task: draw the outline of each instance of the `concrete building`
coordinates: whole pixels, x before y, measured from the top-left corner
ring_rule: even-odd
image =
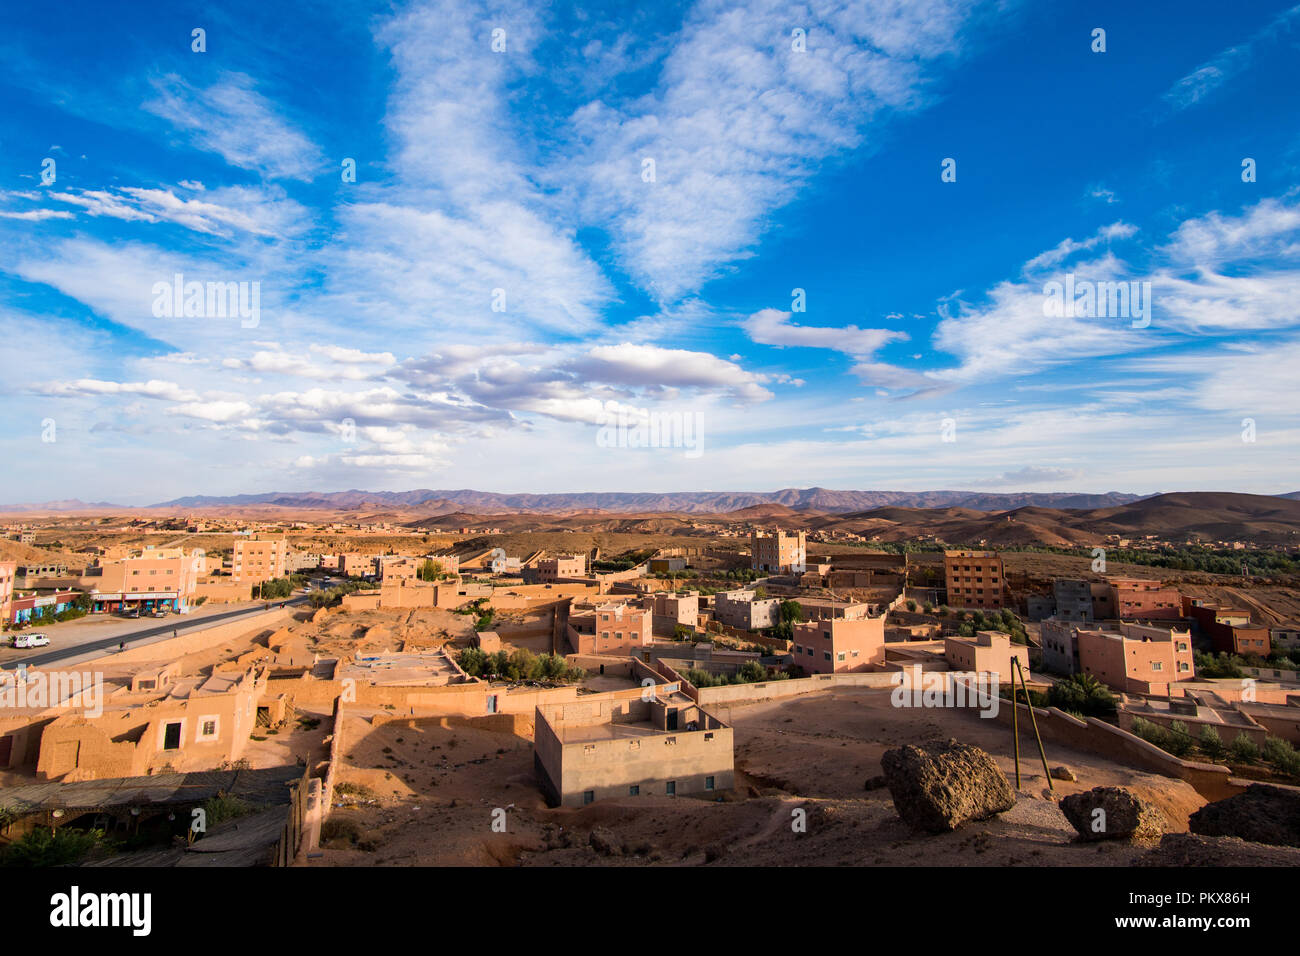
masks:
[[[586,554],[572,554],[541,559],[532,567],[524,568],[522,572],[524,584],[555,583],[561,580],[584,577],[587,572]]]
[[[699,594],[695,591],[688,591],[680,593],[662,591],[647,595],[642,598],[642,606],[652,613],[652,633],[661,636],[672,636],[678,626],[687,627],[694,631],[699,621]]]
[[[733,729],[703,710],[682,691],[679,681],[643,688],[584,696],[574,701],[538,705],[535,714],[535,769],[549,805],[579,807],[601,799],[656,795],[710,794],[731,789],[734,783]]]
[[[950,607],[989,610],[1001,610],[1004,606],[1005,581],[1002,560],[996,552],[986,551],[954,551],[945,551],[944,561],[947,590],[947,603]]]
[[[879,669],[885,662],[884,614],[873,618],[860,619],[830,618],[796,623],[792,630],[794,663],[810,674],[841,673]]]
[[[288,543],[283,535],[276,536],[260,534],[238,535],[234,538],[231,575],[235,582],[252,585],[287,576]]]
[[[1181,597],[1176,588],[1168,587],[1158,580],[1144,579],[1112,578],[1109,582],[1113,605],[1113,616],[1126,620],[1174,620],[1182,618]]]
[[[162,606],[174,611],[186,611],[190,605],[197,583],[205,568],[205,552],[194,548],[188,553],[182,548],[154,548],[150,547],[124,558],[105,561],[87,568],[80,581],[80,586],[91,594],[94,611],[139,610],[146,613]]]
[[[1058,578],[1053,581],[1053,593],[1055,605],[1054,616],[1058,621],[1091,622],[1094,618],[1091,582],[1084,580]]]
[[[652,575],[656,575],[681,571],[685,570],[687,565],[686,558],[682,557],[652,558],[649,563],[649,571]]]
[[[1027,681],[1029,677],[1029,664],[1028,647],[1011,642],[1009,635],[996,631],[978,631],[974,637],[950,636],[944,639],[944,657],[950,669],[956,671],[997,674],[1000,682],[1009,683],[1016,677],[1011,662],[1013,658],[1017,659]]]
[[[1194,619],[1201,633],[1210,638],[1215,651],[1246,656],[1267,657],[1271,651],[1271,635],[1268,628],[1253,622],[1249,611],[1185,597],[1182,601],[1182,609],[1184,616]]]
[[[643,646],[652,640],[652,623],[650,610],[621,603],[610,602],[596,606],[591,612],[570,613],[568,621],[568,639],[575,653],[623,656],[640,656]]]
[[[751,538],[751,569],[779,574],[803,574],[807,569],[806,546],[806,532],[802,531],[790,533],[780,531],[773,534],[755,532]]]
[[[11,621],[13,592],[16,575],[16,562],[10,561],[0,561],[0,622]]]
[[[754,589],[736,589],[731,591],[719,592],[713,595],[713,608],[715,620],[727,626],[743,630],[758,630],[773,627],[779,621],[779,612],[780,600],[775,598],[759,599]]]
[[[1054,619],[1043,620],[1040,626],[1040,634],[1043,670],[1055,674],[1068,676],[1079,672],[1078,646],[1074,636],[1079,628],[1079,622],[1062,621]]]
[[[1107,630],[1079,628],[1075,631],[1079,671],[1093,676],[1116,691],[1142,695],[1167,695],[1173,683],[1194,679],[1193,649],[1189,631],[1123,622]]]
[[[853,602],[814,597],[796,597],[792,599],[801,607],[805,621],[830,620],[865,620],[872,617],[877,609],[873,604],[865,602]]]

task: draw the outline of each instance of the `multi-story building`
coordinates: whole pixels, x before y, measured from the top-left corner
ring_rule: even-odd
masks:
[[[1246,656],[1267,657],[1271,651],[1271,635],[1268,628],[1253,622],[1249,611],[1190,598],[1182,598],[1183,615],[1195,620],[1200,631],[1212,640],[1215,651]]]
[[[589,613],[570,613],[568,631],[569,641],[577,654],[601,654],[621,656],[639,656],[644,645],[652,640],[652,619],[650,610],[625,604],[612,602],[599,605]]]
[[[1078,671],[1091,675],[1115,690],[1126,693],[1148,695],[1167,695],[1172,683],[1194,679],[1193,649],[1189,631],[1124,622],[1111,629],[1077,628],[1073,634],[1077,647]]]
[[[680,625],[694,630],[698,624],[699,612],[699,594],[695,590],[678,593],[662,591],[642,597],[642,606],[651,611],[653,632],[659,635],[671,636]]]
[[[233,545],[232,576],[236,583],[257,584],[286,576],[288,545],[286,537],[260,534],[235,536]]]
[[[0,561],[0,621],[6,622],[11,621],[13,592],[16,575],[16,562],[10,561]]]
[[[727,626],[745,630],[758,630],[772,627],[778,624],[780,600],[775,598],[759,599],[754,589],[737,589],[718,593],[713,596],[714,619]]]
[[[872,670],[885,662],[884,615],[862,619],[828,618],[794,624],[792,636],[794,663],[809,673],[841,673]]]
[[[1094,620],[1094,614],[1091,582],[1084,580],[1057,578],[1053,584],[1053,591],[1055,604],[1054,615],[1058,621],[1088,622]]]
[[[1126,620],[1149,620],[1178,619],[1183,616],[1180,595],[1176,588],[1166,586],[1159,580],[1146,579],[1110,578],[1109,583],[1113,605],[1113,617]],[[1098,616],[1094,607],[1094,617]]]
[[[945,551],[944,558],[948,605],[957,608],[968,608],[986,610],[999,610],[1003,608],[1005,583],[1002,560],[996,552],[986,551],[954,551]]]
[[[1079,672],[1078,646],[1074,636],[1081,625],[1077,622],[1049,619],[1043,621],[1040,626],[1040,633],[1043,669],[1051,673],[1069,676]]]
[[[802,531],[788,533],[781,530],[773,534],[755,532],[751,538],[751,569],[779,574],[803,574],[807,569],[806,546],[806,533]]]
[[[534,567],[523,569],[523,578],[525,583],[555,583],[563,579],[580,578],[586,575],[586,554],[573,554],[571,555],[560,555],[553,558],[545,558],[538,561]]]
[[[1024,675],[1028,680],[1029,668],[1028,647],[1012,643],[1008,634],[997,631],[978,631],[974,637],[950,636],[945,638],[945,658],[951,671],[997,674],[999,682],[1010,683],[1015,677],[1011,661],[1017,659]]]
[[[150,611],[161,607],[183,612],[188,609],[197,583],[205,568],[205,552],[194,548],[187,554],[183,548],[150,548],[117,560],[103,561],[88,568],[80,580],[81,587],[91,593],[94,611],[140,610]]]

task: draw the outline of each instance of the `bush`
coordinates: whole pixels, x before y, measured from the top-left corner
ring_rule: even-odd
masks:
[[[1063,710],[1104,718],[1112,717],[1117,711],[1116,699],[1106,687],[1092,675],[1076,674],[1054,684],[1049,692],[1049,698],[1053,706]]]
[[[0,865],[7,867],[49,867],[73,865],[85,858],[103,838],[103,831],[97,830],[85,831],[66,828],[51,829],[40,827],[27,833],[19,840],[6,846],[0,854]]]
[[[1226,752],[1226,748],[1217,730],[1212,726],[1207,725],[1203,729],[1198,739],[1199,748],[1206,756],[1213,760],[1221,759]]]
[[[1245,764],[1252,764],[1259,758],[1260,754],[1259,748],[1250,737],[1241,732],[1231,744],[1231,752],[1234,759]]]
[[[1193,749],[1194,741],[1185,723],[1178,721],[1173,721],[1169,728],[1165,746],[1167,751],[1177,757],[1185,757]]]
[[[1135,718],[1131,726],[1131,732],[1146,741],[1162,749],[1166,749],[1169,735],[1165,729],[1156,724],[1141,718]]]

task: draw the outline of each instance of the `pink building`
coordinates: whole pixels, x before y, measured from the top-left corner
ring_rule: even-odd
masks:
[[[1113,689],[1126,693],[1148,695],[1167,695],[1172,683],[1194,679],[1193,651],[1189,631],[1126,623],[1121,624],[1118,631],[1080,630],[1075,633],[1080,670],[1095,677]]]

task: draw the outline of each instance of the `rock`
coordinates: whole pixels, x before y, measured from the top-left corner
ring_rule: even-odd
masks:
[[[970,821],[983,820],[1014,807],[1016,798],[1005,776],[990,756],[979,748],[963,744],[953,739],[945,741],[936,739],[919,746],[908,745],[887,751],[881,761],[886,783],[900,818],[915,829],[933,833],[952,831]]]
[[[623,850],[622,841],[609,828],[597,827],[591,831],[589,838],[589,845],[598,853],[608,856],[617,856],[622,854]]]
[[[1051,769],[1051,775],[1053,779],[1071,782],[1077,782],[1077,776],[1068,766],[1060,765]]]
[[[1173,833],[1163,836],[1159,845],[1143,855],[1131,865],[1141,867],[1151,867],[1300,866],[1300,848],[1274,846],[1248,842],[1232,837],[1212,837],[1186,833]]]
[[[1203,807],[1189,817],[1189,828],[1193,834],[1236,837],[1246,841],[1277,846],[1300,847],[1300,792],[1263,784],[1252,784],[1242,792]]]
[[[864,786],[864,790],[871,791],[883,788],[887,786],[887,781],[884,775],[877,775],[866,779]]]
[[[1168,829],[1167,821],[1159,809],[1123,788],[1117,787],[1096,787],[1091,790],[1065,797],[1060,802],[1060,808],[1084,842],[1119,839],[1158,840]],[[1103,810],[1104,816],[1096,813]]]

